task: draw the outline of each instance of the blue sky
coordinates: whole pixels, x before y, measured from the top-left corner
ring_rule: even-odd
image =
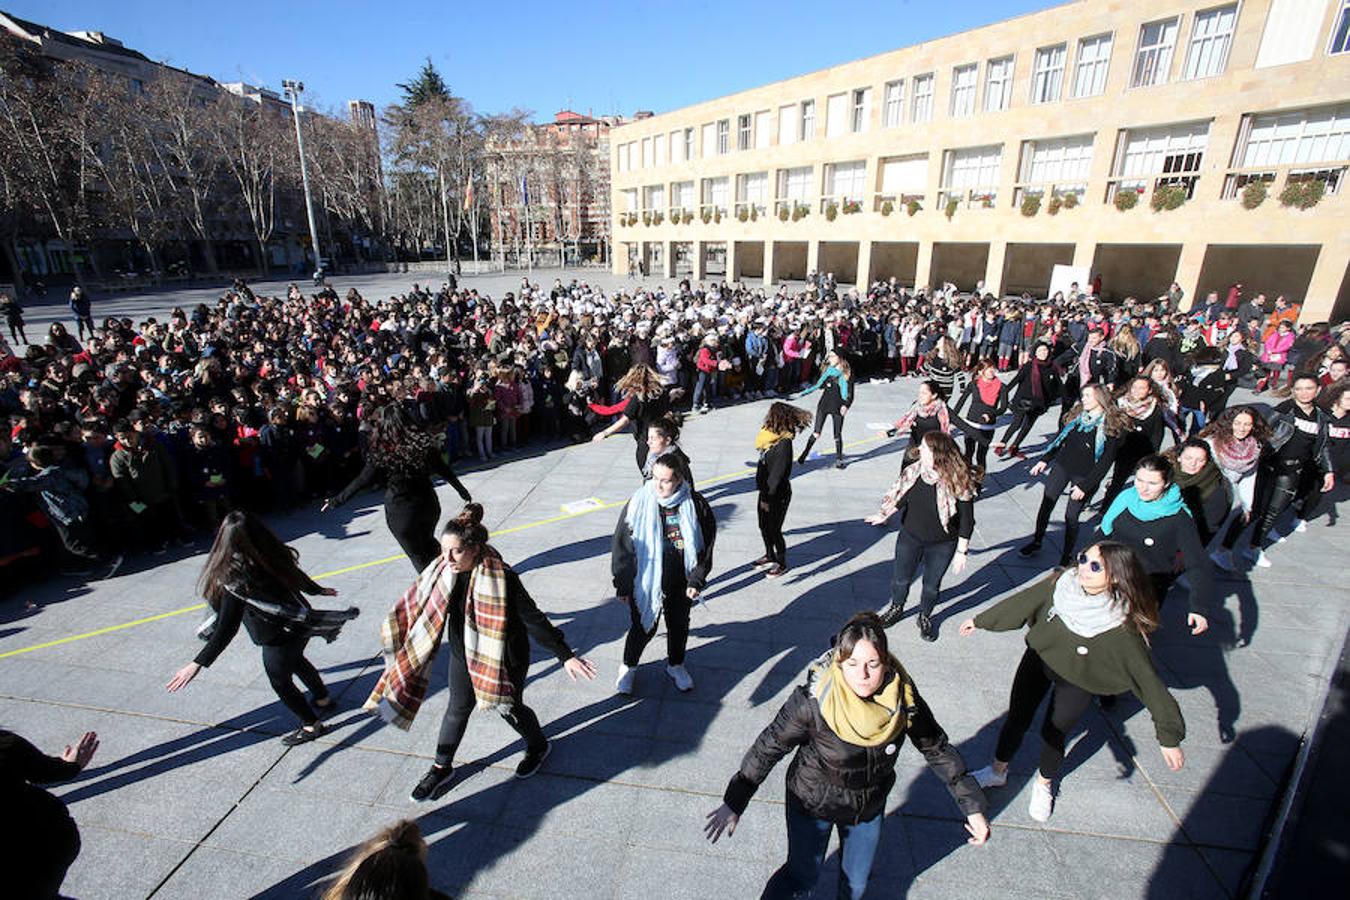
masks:
[[[368,99],[381,106],[398,98],[396,83],[410,79],[428,55],[456,93],[485,113],[520,106],[545,121],[559,108],[630,115],[637,109],[663,111],[1055,5],[1057,0],[888,0],[831,4],[798,0],[754,0],[750,2],[528,2],[472,4],[407,0],[377,4],[332,0],[237,0],[226,4],[157,0],[0,0],[3,11],[62,30],[100,30],[153,58],[226,81],[244,80],[277,88],[284,77],[301,79],[320,105],[339,106],[352,97]]]

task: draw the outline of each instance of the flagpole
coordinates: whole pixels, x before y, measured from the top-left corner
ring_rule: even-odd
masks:
[[[479,256],[476,203],[476,195],[474,189],[474,174],[471,168],[465,196],[466,211],[470,214],[470,221],[473,244],[474,273],[479,275]]]
[[[521,183],[522,189],[522,198],[524,206],[525,218],[525,237],[527,260],[527,274],[532,277],[532,244],[531,225],[528,190],[527,183],[527,177],[522,175]]]

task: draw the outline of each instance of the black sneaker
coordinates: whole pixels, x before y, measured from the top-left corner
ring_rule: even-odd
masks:
[[[839,458],[834,465],[834,469],[839,469],[841,470],[847,468],[847,463],[843,460]]]
[[[1038,541],[1032,541],[1019,549],[1018,553],[1021,557],[1026,558],[1033,556],[1039,552],[1042,544]]]
[[[932,625],[930,617],[920,612],[917,618],[918,629],[923,640],[929,642],[933,642],[937,640],[937,634]]]
[[[903,616],[903,605],[888,605],[877,613],[882,622],[884,628],[889,628],[900,620]]]
[[[551,742],[546,742],[542,747],[536,750],[528,750],[516,770],[515,777],[521,779],[528,778],[538,772],[551,750]]]
[[[312,741],[323,735],[326,730],[322,723],[317,721],[313,724],[308,726],[302,725],[294,731],[284,736],[280,741],[286,746],[291,747]]]
[[[453,766],[443,766],[433,765],[419,781],[410,794],[411,801],[421,802],[438,796],[441,789],[449,783],[453,775]]]

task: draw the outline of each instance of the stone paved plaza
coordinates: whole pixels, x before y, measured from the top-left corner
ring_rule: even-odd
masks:
[[[496,715],[476,713],[461,750],[458,782],[438,803],[414,804],[407,794],[429,763],[445,698],[444,665],[410,734],[382,725],[358,709],[379,673],[377,623],[414,575],[384,525],[379,493],[367,493],[330,515],[312,509],[272,520],[312,574],[364,612],[336,644],[311,643],[310,655],[341,698],[326,738],[289,750],[276,739],[295,724],[273,695],[246,634],[182,693],[169,695],[163,685],[197,650],[194,582],[203,562],[202,545],[166,558],[136,558],[114,579],[90,585],[55,579],[22,593],[42,606],[29,613],[14,599],[0,609],[0,720],[51,753],[93,728],[103,743],[86,773],[55,790],[69,805],[85,842],[64,889],[77,898],[308,898],[357,843],[399,818],[415,817],[428,840],[433,884],[455,897],[640,898],[753,897],[784,856],[783,763],[759,792],[734,836],[710,847],[700,829],[744,753],[848,614],[886,601],[895,531],[864,525],[898,467],[903,442],[881,438],[867,426],[897,418],[915,394],[912,383],[862,385],[845,427],[852,464],[841,472],[818,460],[796,471],[788,527],[790,574],[769,582],[748,566],[762,551],[755,522],[752,441],[768,401],[723,408],[689,422],[683,444],[720,522],[713,580],[694,616],[688,664],[697,689],[679,695],[664,673],[663,638],[652,642],[631,699],[612,693],[628,613],[611,599],[608,550],[619,506],[638,484],[630,437],[521,455],[482,469],[467,467],[465,483],[486,508],[494,543],[575,648],[601,668],[595,683],[571,683],[552,659],[537,658],[526,696],[555,744],[541,773],[527,782],[512,778],[522,748]],[[869,897],[1232,897],[1254,857],[1345,634],[1350,595],[1332,559],[1345,540],[1321,521],[1274,550],[1272,569],[1220,580],[1210,632],[1193,638],[1183,628],[1184,603],[1173,597],[1153,646],[1187,719],[1186,767],[1174,774],[1162,763],[1148,715],[1129,697],[1107,714],[1093,708],[1075,737],[1057,809],[1047,825],[1034,823],[1025,810],[1039,742],[1029,734],[1006,788],[990,792],[993,837],[987,847],[967,847],[956,807],[911,745],[904,747]],[[988,761],[1023,644],[1018,634],[956,635],[958,621],[1036,574],[1057,556],[1057,526],[1035,566],[1016,556],[1041,495],[1022,464],[996,463],[978,504],[970,568],[945,586],[937,643],[921,642],[911,616],[892,628],[893,648],[972,769]],[[163,295],[114,301],[128,315],[198,300]],[[399,290],[417,276],[354,280],[363,290]],[[498,293],[519,283],[517,274],[465,281]],[[591,497],[602,502],[595,510],[566,516],[563,506]],[[836,868],[832,859],[816,896],[832,896]],[[453,491],[440,489],[445,512],[458,507]],[[115,303],[95,302],[96,318]]]

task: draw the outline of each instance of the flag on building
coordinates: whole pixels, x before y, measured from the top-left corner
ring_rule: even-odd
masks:
[[[520,193],[523,206],[528,207],[529,205],[529,197],[527,185],[527,178],[523,173],[520,180]]]

